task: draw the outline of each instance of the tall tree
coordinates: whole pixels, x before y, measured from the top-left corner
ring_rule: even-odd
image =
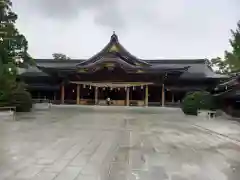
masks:
[[[240,20],[237,25],[237,29],[235,30],[231,30],[232,37],[229,41],[232,47],[232,51],[231,52],[227,51],[225,51],[225,55],[224,59],[222,59],[218,57],[211,60],[211,66],[216,69],[217,69],[216,72],[220,73],[229,74],[237,72],[240,72]]]
[[[225,51],[225,59],[227,64],[229,64],[229,68],[230,68],[232,72],[239,72],[240,70],[240,20],[237,25],[237,29],[234,31],[235,30],[231,30],[232,36],[231,40],[230,38],[230,43],[232,47],[232,52]]]
[[[0,101],[5,99],[10,91],[11,93],[11,88],[15,88],[13,87],[16,86],[16,82],[17,68],[33,62],[33,61],[27,52],[28,48],[28,43],[24,35],[21,34],[15,26],[15,23],[17,19],[17,15],[12,11],[12,4],[11,0],[1,0],[0,3],[0,85]]]
[[[55,53],[52,55],[55,60],[70,60],[70,59],[67,55],[60,53]]]

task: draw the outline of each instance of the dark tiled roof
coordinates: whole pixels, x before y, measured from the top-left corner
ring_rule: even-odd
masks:
[[[32,67],[30,67],[26,69],[21,69],[19,70],[19,74],[24,77],[29,77],[33,76],[40,77],[46,77],[50,76],[36,67],[30,66]]]
[[[240,98],[240,92],[239,88],[233,87],[235,88],[228,89],[224,91],[220,92],[214,94],[214,96],[222,98],[236,98],[234,99]]]
[[[206,59],[161,59],[157,60],[145,60],[149,63],[156,67],[178,68],[182,68],[188,66],[190,66],[189,67],[188,71],[182,74],[181,77],[182,78],[225,78],[228,76],[217,74],[215,73],[209,65],[209,61]]]
[[[190,79],[199,78],[226,78],[226,76],[217,74],[213,71],[209,65],[209,61],[206,59],[149,59],[145,60],[143,59],[139,59],[131,54],[119,43],[117,35],[114,33],[111,37],[110,41],[100,52],[88,59],[75,59],[65,60],[43,59],[36,59],[37,68],[38,67],[53,69],[66,69],[70,70],[74,69],[79,66],[90,65],[88,64],[95,63],[100,59],[105,57],[113,47],[118,48],[116,53],[120,54],[120,58],[127,58],[126,63],[132,62],[132,64],[140,64],[149,67],[153,70],[170,69],[183,69],[189,67],[187,71],[181,75],[181,78],[192,78]],[[36,71],[36,73],[41,73],[39,69],[34,68],[30,67],[25,73],[32,72]]]
[[[159,60],[145,60],[150,64],[151,64],[153,69],[180,69],[189,66],[189,68],[187,72],[183,73],[181,77],[184,78],[228,78],[224,75],[216,74],[208,65],[208,60],[204,59],[191,59],[187,60],[183,59],[165,59],[161,60],[157,59]],[[72,69],[70,68],[75,68],[78,64],[85,61],[84,59],[59,60],[49,59],[36,59],[36,62],[37,66],[38,66],[57,69],[67,68]],[[25,75],[32,75],[41,76],[46,76],[46,73],[42,72],[42,71],[35,67],[29,67],[24,74]]]
[[[224,92],[230,90],[228,89],[236,88],[240,89],[240,75],[236,75],[236,76],[231,77],[224,82],[220,84],[216,87],[216,91]]]
[[[38,66],[45,67],[62,68],[76,67],[78,64],[86,60],[77,59],[65,60],[46,59],[35,59],[37,67]]]
[[[145,66],[149,66],[149,64],[145,61],[140,59],[133,55],[124,48],[125,47],[121,45],[118,39],[118,36],[114,33],[111,37],[111,38],[108,44],[99,52],[84,62],[83,62],[79,65],[84,65],[88,64],[93,63],[106,56],[110,53],[110,54],[112,53],[123,59],[129,59],[127,60],[133,64],[137,63]],[[110,50],[113,48],[114,48],[114,50]]]
[[[149,60],[143,60],[151,64],[189,64],[189,63],[193,64],[197,63],[195,64],[204,63],[208,63],[208,60],[206,59],[153,59]]]

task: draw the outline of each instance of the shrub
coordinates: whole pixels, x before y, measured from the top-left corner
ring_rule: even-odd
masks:
[[[31,111],[32,105],[32,99],[30,93],[25,90],[19,89],[21,90],[18,90],[12,93],[10,101],[10,105],[16,107],[16,111],[19,112],[27,112]]]
[[[212,110],[216,109],[216,108],[215,104],[214,99],[211,94],[205,91],[195,91],[197,92],[188,93],[185,97],[182,104],[182,110],[185,114],[192,115],[197,115],[197,113],[199,109],[208,110]]]
[[[12,106],[16,107],[16,111],[21,112],[28,112],[31,110],[32,106],[32,99],[30,93],[25,90],[25,85],[23,82],[19,82],[11,81],[7,82],[0,79],[0,83],[4,85],[0,87],[0,106]]]
[[[11,93],[15,85],[13,80],[9,77],[5,77],[0,75],[0,106],[8,106],[9,104],[9,100],[11,96]]]
[[[194,94],[194,93],[189,94],[191,93],[187,94],[183,100],[182,104],[182,108],[181,106],[183,112],[186,114],[191,115],[197,115],[197,111],[198,109],[196,102],[196,98]]]

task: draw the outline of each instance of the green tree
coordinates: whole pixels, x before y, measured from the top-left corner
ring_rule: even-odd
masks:
[[[231,45],[232,49],[232,51],[231,52],[227,51],[225,51],[225,56],[223,60],[220,58],[215,58],[211,60],[211,63],[212,67],[217,67],[217,72],[222,73],[230,73],[239,72],[240,70],[240,20],[237,25],[237,26],[236,30],[231,30],[232,37],[231,38],[229,41]]]
[[[16,88],[16,79],[17,71],[18,67],[23,67],[29,64],[34,64],[32,59],[27,52],[28,48],[28,43],[24,35],[21,34],[15,26],[15,23],[17,19],[17,15],[12,11],[12,4],[11,0],[0,0],[0,103],[6,101],[14,88]]]
[[[210,64],[210,65],[217,73],[222,74],[228,74],[230,70],[229,71],[229,67],[225,60],[224,60],[219,57],[211,59]]]
[[[232,72],[239,72],[240,70],[240,21],[237,26],[239,27],[235,30],[236,31],[231,30],[232,35],[232,39],[230,39],[230,43],[232,47],[232,52],[225,51],[225,60],[227,64],[228,64],[231,71]]]
[[[52,55],[55,60],[70,60],[70,59],[67,55],[60,53],[55,53]]]

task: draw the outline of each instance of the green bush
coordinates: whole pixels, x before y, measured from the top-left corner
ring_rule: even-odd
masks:
[[[32,99],[30,93],[24,90],[19,90],[14,92],[13,92],[11,96],[10,103],[11,106],[15,106],[16,107],[16,111],[19,112],[27,112],[31,111],[32,107]]]
[[[197,115],[198,107],[198,105],[196,103],[196,98],[194,94],[195,93],[191,93],[187,94],[183,100],[182,104],[182,108],[181,106],[183,112],[186,114],[191,115]]]
[[[0,83],[4,84],[4,86],[1,86],[0,89],[0,106],[12,106],[16,107],[16,111],[19,112],[28,112],[31,110],[32,106],[32,99],[30,93],[25,90],[25,85],[23,82],[19,82],[11,81],[11,84],[10,81],[7,83],[3,83],[7,81],[1,81],[1,79],[0,78]]]
[[[5,77],[0,75],[0,106],[8,106],[9,104],[9,100],[11,96],[11,93],[14,88],[15,84],[13,80],[9,77]]]
[[[182,110],[185,114],[192,115],[197,115],[197,113],[199,109],[208,110],[212,110],[216,109],[216,108],[213,96],[209,93],[204,91],[195,91],[197,92],[192,92],[187,94],[184,99],[182,103]]]

